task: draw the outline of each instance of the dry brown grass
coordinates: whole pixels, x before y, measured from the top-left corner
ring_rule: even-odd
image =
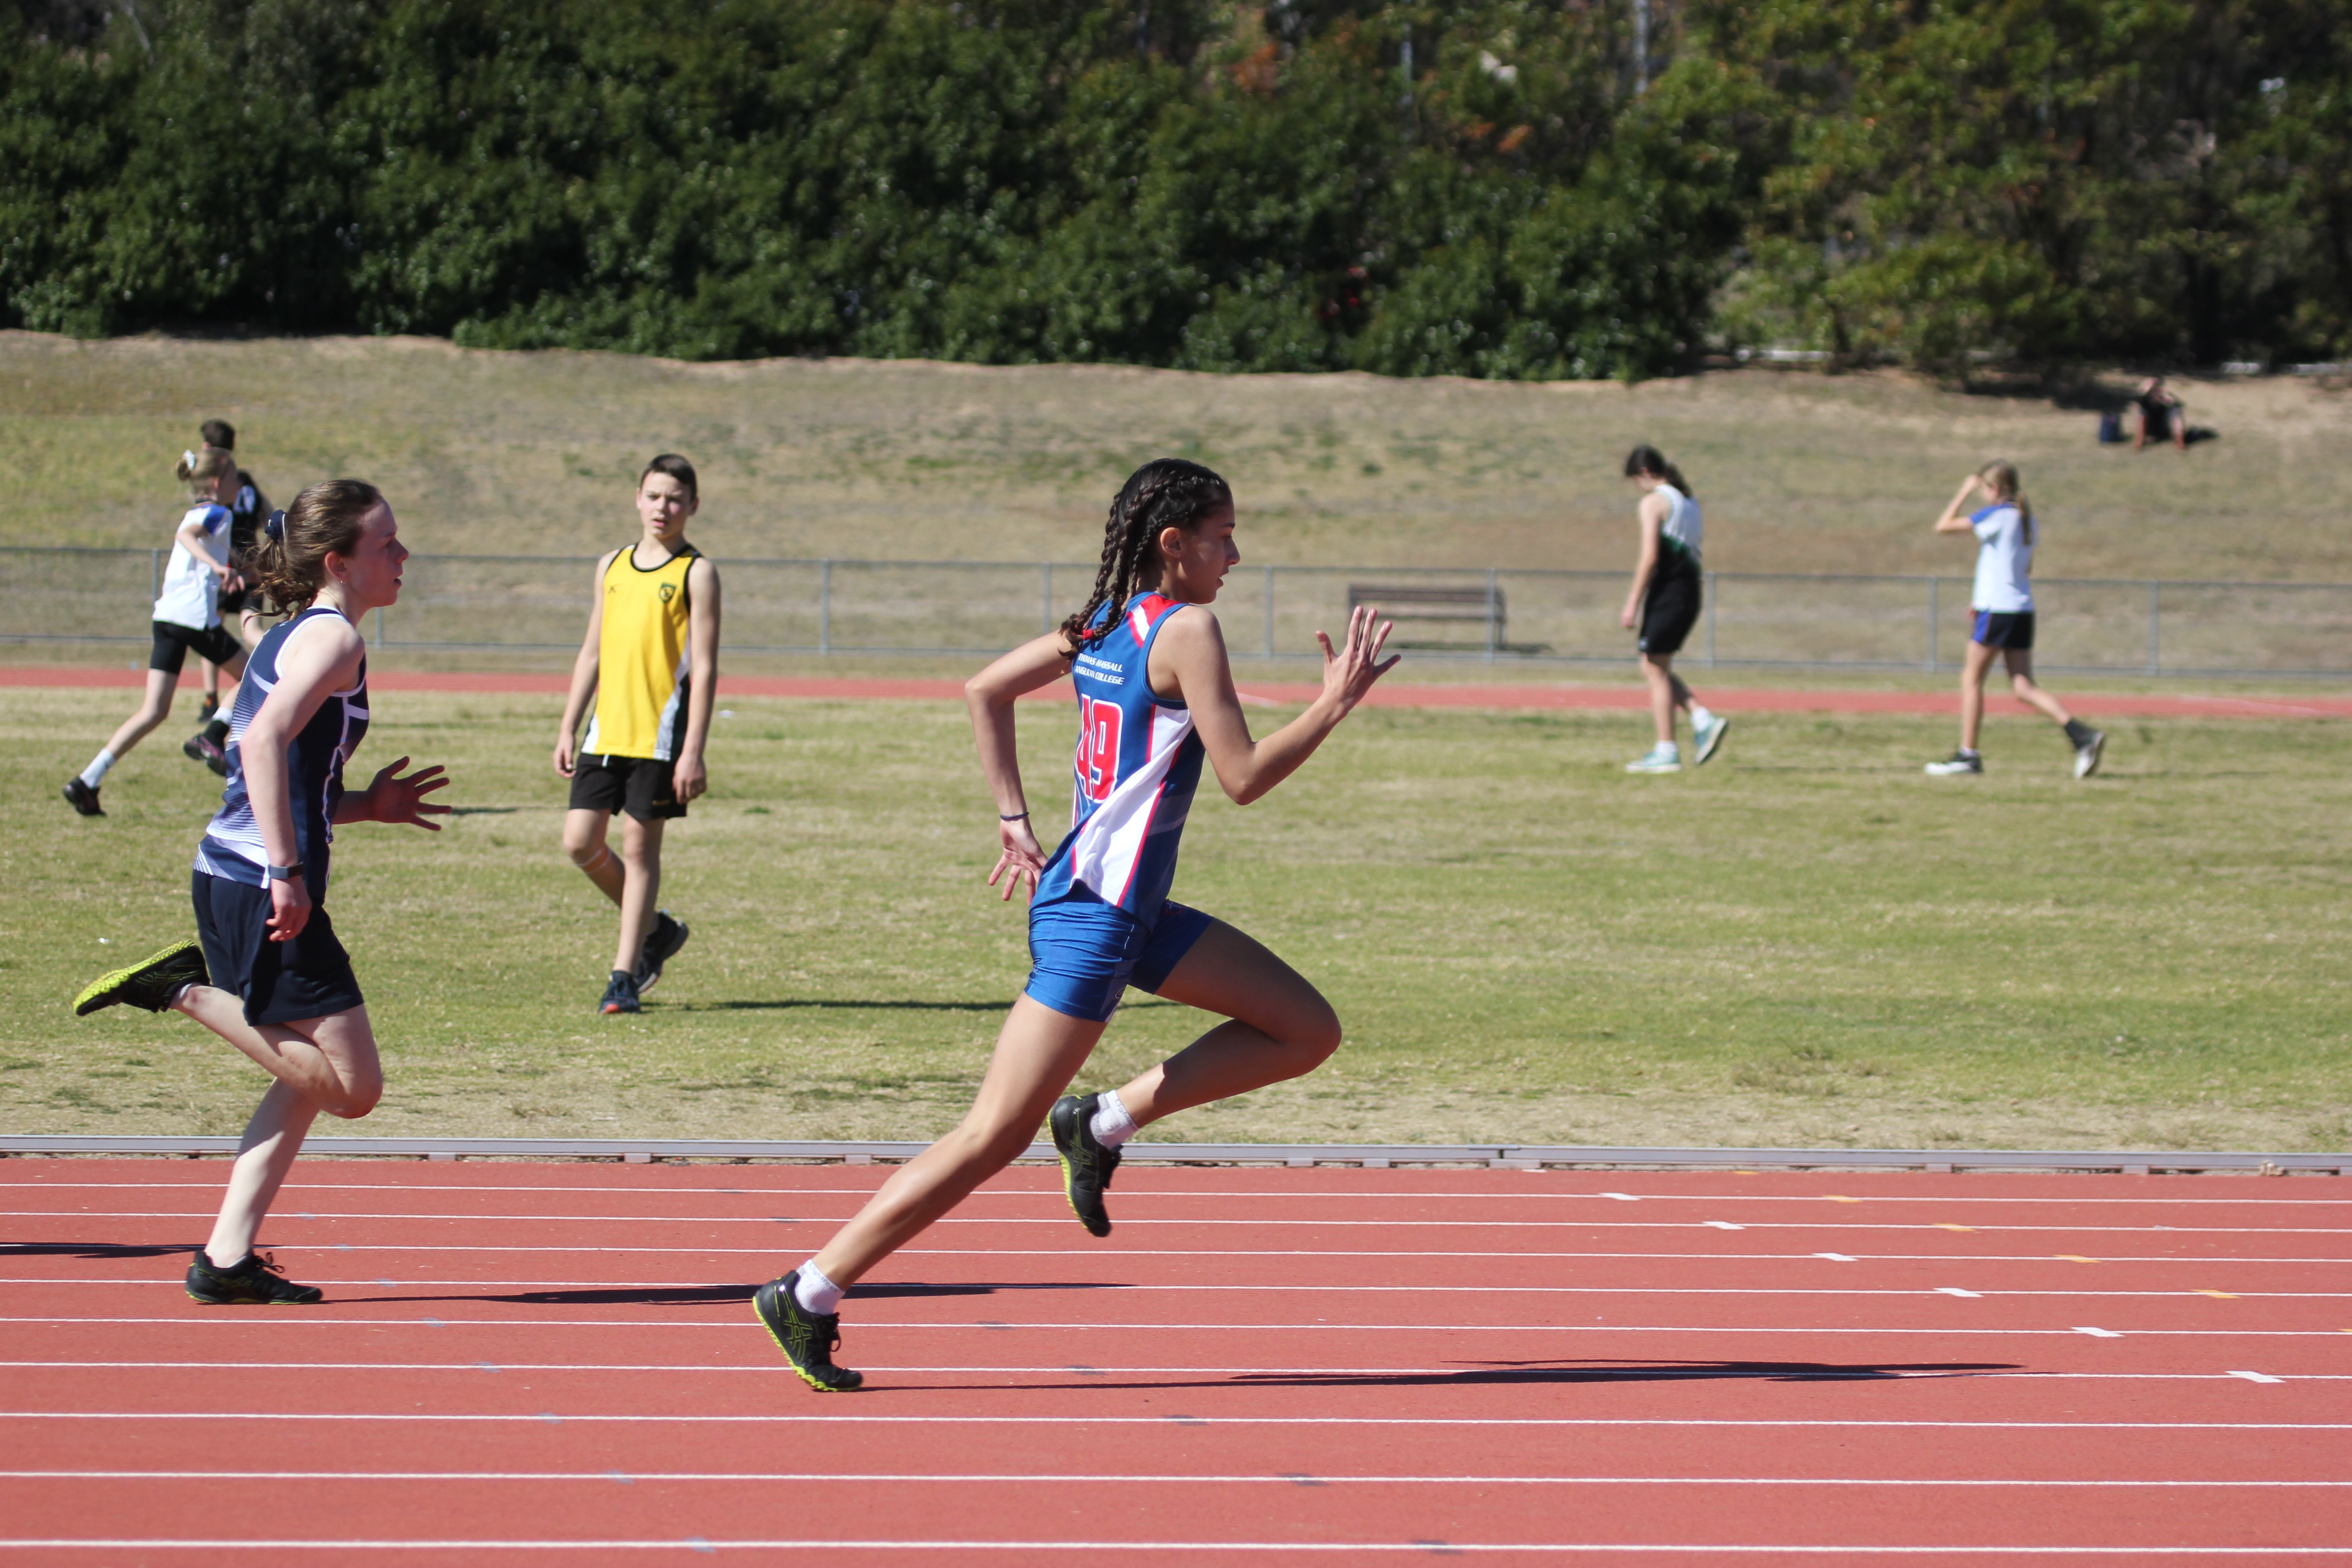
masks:
[[[170,463],[208,415],[237,424],[241,455],[281,500],[313,479],[353,472],[385,486],[417,548],[440,552],[583,552],[626,535],[628,483],[654,450],[685,451],[705,478],[702,542],[723,554],[1090,560],[1102,506],[1134,463],[1162,452],[1195,456],[1228,473],[1243,498],[1251,558],[1278,563],[1617,568],[1628,559],[1632,494],[1615,474],[1625,449],[1646,438],[1682,462],[1708,507],[1710,565],[1727,571],[1964,572],[1967,550],[1926,531],[1961,473],[1994,454],[2019,461],[2050,531],[2036,566],[2045,574],[2352,580],[2352,534],[2339,521],[2352,474],[2352,400],[2339,388],[2284,377],[2185,384],[2194,421],[2221,433],[2186,454],[2095,446],[2095,414],[2040,396],[1968,394],[1893,374],[1840,376],[1753,368],[1640,384],[1392,381],[1358,374],[1225,377],[1109,367],[990,368],[922,362],[783,361],[698,365],[609,354],[470,352],[425,339],[200,341],[150,337],[91,342],[0,332],[0,451],[21,478],[0,543],[154,544],[173,513]]]

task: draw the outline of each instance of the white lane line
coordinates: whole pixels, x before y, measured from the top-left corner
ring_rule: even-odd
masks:
[[[1914,1298],[1928,1293],[1955,1294],[1952,1289],[1790,1288],[1491,1285],[1400,1285],[1136,1282],[1115,1280],[1014,1284],[982,1282],[992,1290],[1045,1293],[1066,1289],[1116,1289],[1124,1297],[1160,1292],[1510,1294],[1620,1296],[1811,1296]],[[740,1289],[747,1300],[757,1283],[741,1279],[555,1279],[331,1278],[305,1272],[304,1283],[327,1288],[450,1291],[500,1289],[709,1290]],[[2193,1289],[2129,1290],[2081,1289],[2014,1289],[1959,1293],[2000,1298],[2187,1299],[2205,1294]],[[118,1277],[0,1277],[0,1286],[122,1287],[179,1291],[180,1280]],[[979,1287],[950,1280],[894,1283],[880,1287],[886,1295],[906,1298],[964,1295]],[[2352,1292],[2238,1292],[2231,1300],[2348,1300]],[[1860,1260],[1841,1254],[1816,1254],[1817,1258],[1849,1263]]]
[[[1937,1293],[1957,1298],[1972,1300],[1982,1299],[1983,1293],[1955,1287],[1940,1287],[1935,1289]]]
[[[494,1223],[557,1224],[708,1225],[844,1224],[853,1215],[801,1215],[484,1214],[434,1212],[280,1212],[273,1216],[280,1222],[394,1221],[457,1224]],[[1578,1220],[1401,1219],[1396,1220],[1285,1217],[1129,1217],[1123,1213],[1118,1223],[1129,1226],[1228,1227],[1295,1226],[1307,1222],[1321,1228],[1646,1230],[1696,1228],[1698,1222],[1635,1223]],[[1978,1233],[2132,1234],[2259,1236],[2352,1236],[2352,1227],[2035,1226],[1979,1226]],[[47,1211],[0,1211],[0,1217],[68,1219],[84,1222],[128,1218],[211,1220],[212,1211],[50,1210]],[[1920,1225],[1824,1222],[1817,1225],[1759,1223],[1746,1228],[1763,1230],[1921,1230],[1939,1227]],[[1068,1226],[1067,1214],[1043,1217],[950,1216],[935,1223],[944,1226]]]
[[[1811,1256],[1819,1259],[1841,1262],[1855,1262],[1860,1260],[1856,1256],[1835,1252],[1819,1252]]]
[[[1127,1415],[1087,1414],[1083,1419],[1087,1426],[1345,1426],[1385,1429],[1477,1427],[1518,1428],[1770,1428],[2115,1431],[2352,1431],[2352,1423],[2236,1422],[2013,1421],[1721,1418],[1487,1417]],[[839,1415],[619,1413],[243,1412],[207,1410],[131,1412],[68,1411],[5,1411],[0,1419],[123,1422],[162,1421],[485,1425],[555,1424],[728,1426],[750,1425],[1069,1426],[1071,1416],[978,1414],[930,1415]]]
[[[1161,1541],[707,1538],[523,1540],[254,1539],[247,1537],[220,1539],[0,1539],[0,1549],[147,1552],[180,1549],[247,1552],[399,1550],[477,1552],[496,1551],[822,1552],[878,1551],[934,1552],[963,1556],[977,1552],[1192,1553],[1381,1554],[1737,1554],[1769,1557],[1869,1555],[2126,1557],[2352,1557],[2352,1546],[1850,1545],[1795,1544],[1486,1542],[1441,1541],[1312,1542],[1222,1540]]]
[[[1477,1475],[1197,1474],[1013,1473],[557,1471],[0,1470],[0,1480],[225,1480],[387,1482],[447,1482],[735,1483],[836,1482],[944,1484],[1322,1485],[1694,1486],[1755,1487],[2129,1489],[2352,1489],[2352,1479],[2063,1479],[2037,1478],[1952,1479]]]
[[[290,1197],[310,1192],[445,1192],[495,1194],[512,1192],[572,1193],[602,1197],[658,1197],[686,1194],[761,1197],[803,1195],[871,1196],[875,1186],[837,1187],[768,1186],[729,1188],[694,1186],[535,1185],[487,1181],[480,1184],[290,1184],[282,1191]],[[1553,1203],[1580,1199],[1621,1197],[1615,1193],[1527,1191],[1521,1184],[1497,1182],[1493,1189],[1399,1191],[1373,1186],[1350,1191],[1174,1189],[1137,1187],[1127,1196],[1206,1201],[1267,1198],[1353,1202],[1449,1199],[1486,1204],[1520,1198]],[[1931,1196],[1891,1195],[1838,1198],[1841,1202],[1929,1205],[1948,1209],[1990,1205],[2134,1207],[2204,1206],[2325,1207],[2352,1205],[2352,1198],[2194,1197],[2170,1196],[2138,1198],[2002,1196],[1991,1194]],[[217,1177],[177,1183],[0,1182],[0,1190],[125,1190],[147,1192],[175,1184],[208,1191],[219,1185]],[[1651,1201],[1820,1204],[1831,1194],[1657,1192],[1637,1195]],[[965,1200],[1010,1198],[1061,1200],[1059,1187],[982,1187]]]
[[[1702,1223],[1706,1227],[1727,1231],[1738,1231],[1745,1229],[1744,1226],[1727,1221],[1710,1220]]]
[[[2279,1384],[2284,1382],[2283,1378],[2252,1371],[2242,1370],[2234,1370],[2227,1373],[2226,1376],[2259,1384]]]
[[[1727,1325],[1530,1324],[1267,1322],[1255,1323],[987,1321],[901,1321],[860,1320],[851,1326],[860,1332],[897,1331],[915,1331],[1206,1332],[1540,1332],[1731,1336],[1796,1335],[1973,1337],[2053,1337],[2086,1332],[2080,1328],[1883,1327],[1857,1326],[1768,1327]],[[264,1326],[276,1332],[293,1327],[416,1327],[558,1328],[569,1331],[645,1328],[740,1330],[742,1320],[731,1310],[725,1319],[677,1317],[652,1320],[580,1317],[560,1319],[422,1317],[329,1317],[310,1310],[270,1314],[206,1315],[198,1310],[183,1317],[78,1317],[26,1315],[0,1317],[0,1322],[58,1325],[186,1325]],[[2339,1340],[2352,1330],[2133,1329],[2131,1337],[2305,1337]]]
[[[1603,1192],[1598,1194],[1601,1198],[1623,1202],[1635,1202],[1640,1200],[1633,1194],[1618,1192]]]
[[[232,1362],[92,1360],[0,1361],[0,1368],[29,1370],[185,1370],[242,1372],[247,1370],[506,1373],[787,1374],[792,1369],[774,1360],[740,1363],[580,1363],[453,1362],[303,1362],[239,1360]],[[1585,1381],[1722,1380],[1745,1376],[1771,1381],[1992,1380],[2222,1382],[2240,1377],[2275,1383],[2284,1379],[2243,1373],[2067,1373],[2030,1370],[1916,1370],[1865,1367],[1850,1372],[1801,1372],[1768,1367],[1750,1373],[1728,1373],[1719,1368],[1671,1369],[1643,1365],[1589,1364],[1536,1370],[1519,1381],[1555,1380],[1563,1372]],[[860,1361],[862,1371],[896,1374],[1061,1375],[1071,1377],[1222,1375],[1244,1379],[1297,1376],[1492,1377],[1507,1383],[1523,1368],[1484,1365],[1348,1367],[1223,1366],[1081,1364],[898,1364]],[[2352,1382],[2352,1374],[2296,1374],[2294,1382]]]
[[[1671,1253],[1527,1250],[1175,1248],[1103,1247],[1084,1248],[903,1248],[895,1257],[1106,1258],[1208,1258],[1223,1259],[1258,1258],[1442,1258],[1626,1261],[1700,1261],[1721,1265],[1759,1262],[1804,1262],[1819,1257],[1814,1254]],[[290,1243],[282,1250],[373,1255],[461,1253],[595,1255],[656,1254],[665,1258],[775,1257],[790,1248],[777,1247],[735,1247],[689,1245],[636,1246],[610,1243],[562,1246],[382,1243],[356,1245],[329,1240]],[[2110,1256],[2102,1260],[2108,1265],[2153,1264],[2200,1269],[2263,1265],[2344,1267],[2352,1258],[2267,1258],[2222,1255]],[[2014,1263],[2046,1264],[2059,1260],[2048,1254],[1869,1254],[1872,1261],[1959,1264]],[[0,1244],[0,1259],[54,1256],[7,1251],[8,1244]],[[195,1243],[172,1247],[171,1251],[193,1252]]]
[[[2077,1326],[2072,1331],[2077,1333],[2097,1338],[2111,1339],[2125,1337],[2120,1332],[2095,1326]]]

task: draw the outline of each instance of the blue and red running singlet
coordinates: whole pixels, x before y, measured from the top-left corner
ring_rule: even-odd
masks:
[[[1053,853],[1040,879],[1032,905],[1073,897],[1090,898],[1148,919],[1158,915],[1172,881],[1181,834],[1199,777],[1204,750],[1186,703],[1155,695],[1147,678],[1152,640],[1183,604],[1154,593],[1129,600],[1121,626],[1082,646],[1073,663],[1081,724],[1075,759],[1073,828]],[[1093,624],[1098,626],[1114,608],[1106,603]]]

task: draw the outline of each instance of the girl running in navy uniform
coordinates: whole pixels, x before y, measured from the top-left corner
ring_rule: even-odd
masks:
[[[1629,773],[1679,773],[1682,763],[1675,735],[1675,710],[1687,708],[1692,721],[1695,766],[1706,763],[1718,749],[1729,721],[1708,710],[1672,670],[1672,660],[1695,624],[1701,607],[1703,577],[1700,554],[1703,527],[1700,509],[1680,470],[1653,446],[1638,445],[1625,460],[1623,474],[1644,492],[1637,510],[1639,549],[1636,569],[1620,623],[1628,629],[1638,627],[1639,659],[1651,690],[1655,741],[1652,751],[1626,766]]]
[[[318,1111],[353,1120],[372,1110],[383,1089],[375,1042],[358,983],[325,907],[334,826],[368,820],[439,828],[426,817],[448,811],[422,798],[447,783],[437,765],[398,777],[405,756],[380,771],[364,793],[345,793],[342,769],[369,726],[364,645],[357,626],[366,611],[395,603],[405,558],[392,510],[373,486],[340,479],[306,489],[288,512],[272,514],[258,552],[258,573],[274,603],[297,612],[261,638],[233,709],[226,797],[196,851],[192,886],[198,936],[92,983],[76,1001],[78,1016],[118,1003],[187,1015],[251,1058],[276,1078],[247,1128],[215,1229],[186,1273],[187,1292],[199,1302],[309,1303],[321,1299],[319,1289],[294,1284],[252,1248],[257,1231]]]
[[[1934,528],[1938,534],[1974,532],[1980,543],[1971,600],[1972,629],[1961,672],[1961,734],[1959,749],[1948,759],[1925,766],[1930,776],[1980,774],[1984,770],[1979,748],[1986,679],[1997,650],[2007,664],[2013,694],[2060,724],[2074,752],[2074,778],[2085,778],[2097,771],[2106,736],[2073,717],[2061,701],[2036,684],[2031,672],[2036,614],[2028,574],[2038,528],[2014,465],[1996,460],[1964,480]],[[1969,514],[1961,510],[1980,491],[1988,504]]]
[[[192,503],[174,531],[173,549],[152,611],[151,659],[144,699],[85,769],[63,786],[64,798],[83,816],[103,816],[99,790],[110,767],[169,717],[182,668],[191,651],[236,675],[247,655],[236,637],[223,625],[218,603],[225,589],[241,583],[229,561],[230,506],[238,488],[234,459],[226,451],[209,447],[181,455],[174,475],[188,487]],[[211,760],[198,746],[202,734],[189,742],[188,753],[201,761]]]
[[[1168,899],[1179,842],[1204,755],[1229,797],[1246,805],[1297,770],[1397,659],[1378,658],[1390,629],[1369,606],[1352,612],[1342,649],[1323,636],[1324,690],[1302,715],[1262,742],[1250,738],[1211,604],[1238,556],[1232,493],[1219,476],[1192,462],[1161,458],[1136,471],[1111,506],[1097,581],[1085,607],[1054,631],[1001,658],[966,685],[982,768],[1000,808],[1000,857],[988,882],[1030,887],[1031,977],[1004,1025],[974,1105],[960,1127],[899,1170],[812,1260],[755,1293],[754,1309],[801,1377],[820,1392],[856,1388],[861,1375],[834,1363],[842,1292],[1018,1155],[1047,1118],[1071,1207],[1093,1236],[1110,1232],[1103,1198],[1125,1141],[1162,1116],[1307,1073],[1338,1048],[1341,1026],[1327,1000],[1271,952],[1231,926]],[[1071,674],[1080,705],[1072,828],[1049,856],[1033,833],[1014,742],[1014,700]],[[1065,1095],[1130,985],[1228,1018],[1189,1047],[1118,1090],[1082,1098]]]

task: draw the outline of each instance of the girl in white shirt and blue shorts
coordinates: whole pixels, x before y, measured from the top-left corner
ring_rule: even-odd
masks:
[[[2105,735],[2075,719],[2060,700],[2036,684],[2031,672],[2036,614],[2028,574],[2038,531],[2030,502],[2023,495],[2017,468],[2007,461],[1993,461],[1964,480],[1934,529],[1938,534],[1973,532],[1980,544],[1971,599],[1972,630],[1961,669],[1961,745],[1950,758],[1926,765],[1927,773],[1944,777],[1983,773],[1979,744],[1985,682],[1996,653],[2005,661],[2013,694],[2062,727],[2074,752],[2074,777],[2081,779],[2097,772]],[[1986,504],[1971,513],[1962,510],[1980,491]]]

